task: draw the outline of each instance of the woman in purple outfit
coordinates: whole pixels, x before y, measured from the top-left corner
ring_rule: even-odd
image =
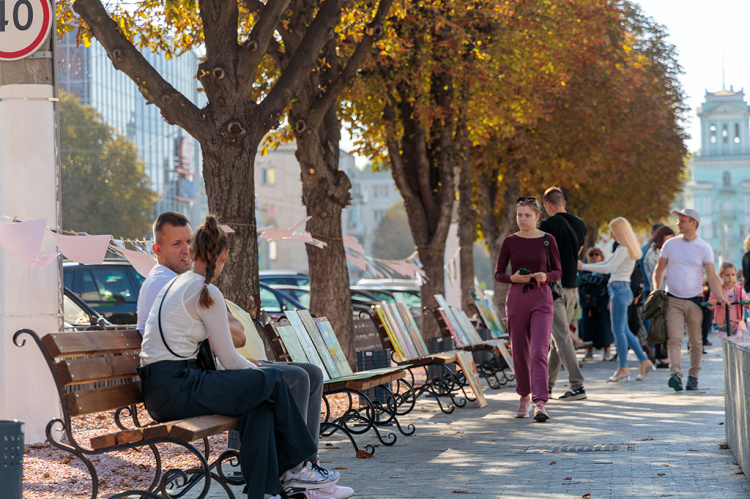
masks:
[[[557,243],[552,235],[540,231],[537,227],[540,216],[540,209],[535,197],[522,197],[517,199],[516,218],[520,230],[505,239],[500,250],[494,278],[500,282],[511,284],[506,300],[506,310],[516,378],[516,391],[521,397],[516,417],[521,418],[528,417],[532,400],[535,404],[534,419],[544,423],[549,417],[545,408],[548,397],[548,355],[553,316],[553,298],[549,284],[561,278],[562,273]],[[510,262],[512,274],[507,274],[506,269]]]

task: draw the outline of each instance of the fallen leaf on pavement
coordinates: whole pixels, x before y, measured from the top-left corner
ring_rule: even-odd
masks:
[[[729,445],[726,443],[721,443],[717,445],[719,446],[719,449],[729,449]]]
[[[742,475],[745,473],[741,470],[738,471],[732,474],[740,475]]]
[[[373,454],[361,449],[358,449],[356,453],[356,458],[360,459],[369,458],[373,457]]]
[[[461,490],[455,490],[451,492],[455,494],[479,494],[479,492],[472,492]]]
[[[698,450],[694,449],[688,449],[688,451],[693,452],[698,452]]]
[[[652,441],[655,439],[651,438],[645,438],[643,439],[638,440],[640,441]]]
[[[572,478],[570,477],[565,477],[564,480],[572,480]]]
[[[556,463],[556,461],[553,461],[548,464],[550,465],[555,465]]]
[[[582,495],[582,499],[590,499],[591,495],[590,493],[586,493]]]
[[[665,473],[657,473],[658,476],[665,476]]]
[[[348,469],[347,467],[339,466],[335,467],[334,467],[331,469],[337,470],[341,470]]]

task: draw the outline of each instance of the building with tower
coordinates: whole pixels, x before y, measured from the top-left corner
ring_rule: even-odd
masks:
[[[739,266],[744,253],[743,242],[750,231],[750,111],[743,90],[735,91],[731,88],[712,93],[706,92],[704,104],[696,111],[700,119],[701,148],[689,161],[689,179],[684,188],[684,205],[695,209],[702,215],[698,235],[710,244],[714,252],[716,265],[722,261],[730,261]]]

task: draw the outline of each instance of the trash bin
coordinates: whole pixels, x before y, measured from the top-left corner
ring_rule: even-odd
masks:
[[[0,420],[0,484],[2,484],[2,497],[9,499],[22,499],[23,461],[23,448],[24,444],[23,425],[25,423],[15,420],[11,421],[7,420]]]

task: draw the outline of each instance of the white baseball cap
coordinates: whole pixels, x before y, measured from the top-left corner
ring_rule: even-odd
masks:
[[[671,214],[675,216],[682,215],[692,218],[697,222],[700,223],[700,215],[695,209],[685,208],[680,211],[676,210],[671,210]]]

